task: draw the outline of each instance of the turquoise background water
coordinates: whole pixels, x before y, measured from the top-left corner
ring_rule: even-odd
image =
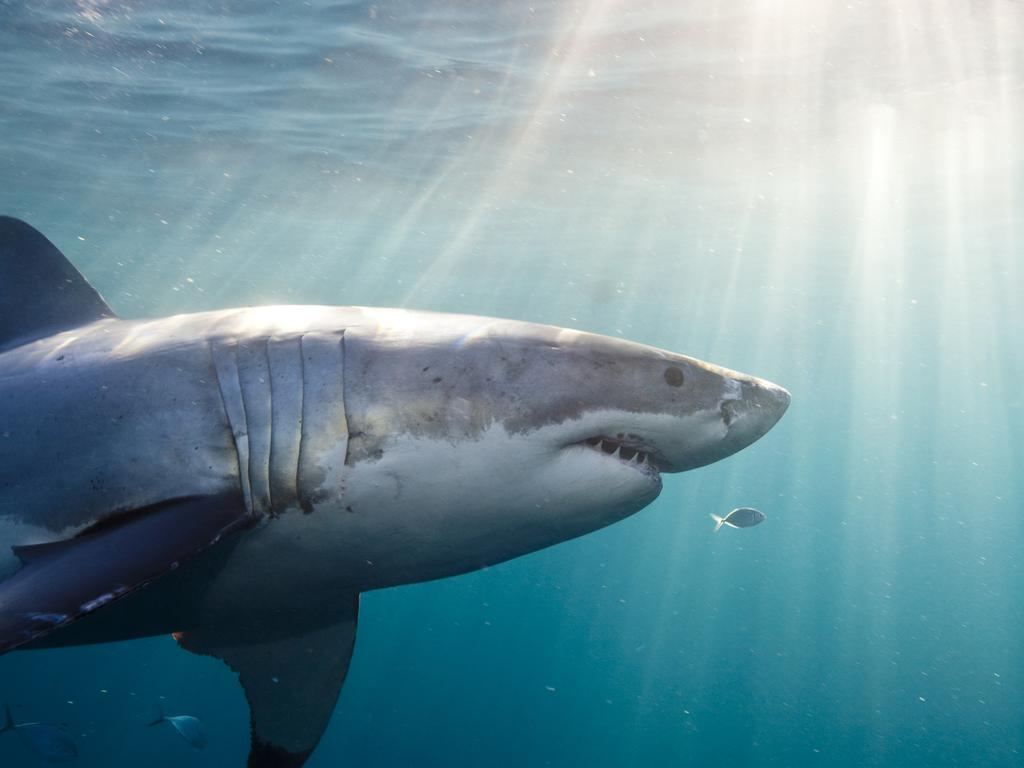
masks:
[[[141,317],[257,303],[367,304],[468,312],[554,323],[651,343],[766,377],[793,391],[791,411],[764,440],[720,464],[667,479],[664,494],[644,512],[605,531],[470,576],[365,595],[355,659],[330,728],[309,766],[1016,766],[1024,751],[1022,514],[1024,153],[1024,6],[1010,0],[728,0],[581,0],[577,2],[200,2],[0,0],[0,212],[25,218],[57,243],[124,317]],[[79,766],[241,766],[249,735],[244,699],[229,670],[161,638],[92,648],[10,654],[0,659],[0,692],[21,720],[66,721],[80,743]],[[194,751],[167,729],[146,729],[162,696],[166,711],[201,716],[211,733],[207,750]],[[708,513],[758,505],[769,517],[758,529],[713,533]],[[15,737],[0,735],[0,765],[36,765]]]

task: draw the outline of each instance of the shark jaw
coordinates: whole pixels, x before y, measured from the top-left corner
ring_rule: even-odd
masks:
[[[638,471],[655,479],[661,479],[656,463],[651,460],[651,455],[646,447],[630,441],[624,440],[624,436],[613,438],[605,436],[588,438],[581,444],[576,445],[589,447],[601,454],[608,456]]]
[[[605,527],[646,507],[662,492],[662,473],[707,464],[725,452],[737,451],[754,434],[768,429],[783,413],[787,400],[780,397],[775,408],[754,409],[725,423],[719,407],[683,415],[600,410],[557,424],[551,424],[523,433],[494,424],[472,438],[439,440],[422,435],[397,434],[384,444],[378,456],[346,468],[344,514],[336,514],[336,548],[326,547],[337,571],[347,573],[356,589],[362,590],[445,577],[489,566]],[[741,441],[731,433],[747,418]]]

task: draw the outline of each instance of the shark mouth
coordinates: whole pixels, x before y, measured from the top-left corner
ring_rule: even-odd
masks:
[[[654,462],[650,453],[636,447],[628,445],[620,440],[603,436],[587,438],[582,444],[602,453],[640,471],[656,476],[660,473]]]

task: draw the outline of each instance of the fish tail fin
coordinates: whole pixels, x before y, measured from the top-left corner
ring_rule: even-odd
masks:
[[[717,532],[721,528],[725,521],[725,519],[711,512],[710,516],[716,523],[714,531]]]
[[[5,720],[3,725],[0,729],[0,733],[15,729],[14,723],[9,704],[5,704]]]
[[[165,720],[165,716],[163,711],[162,704],[158,704],[158,717],[147,725],[151,727],[161,724]]]

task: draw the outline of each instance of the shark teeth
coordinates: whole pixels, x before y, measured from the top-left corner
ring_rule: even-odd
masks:
[[[603,437],[594,437],[584,440],[585,444],[624,463],[641,468],[655,468],[647,452],[620,442],[611,438]]]

